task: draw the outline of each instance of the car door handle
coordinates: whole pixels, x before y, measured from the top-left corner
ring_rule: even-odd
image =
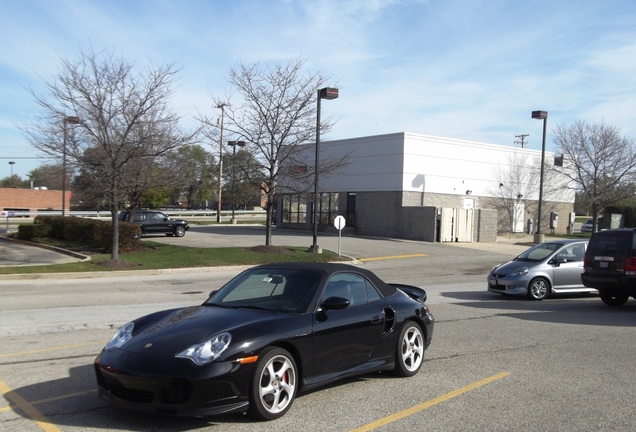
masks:
[[[383,315],[377,315],[371,319],[371,323],[373,324],[377,324],[382,322],[383,320]]]

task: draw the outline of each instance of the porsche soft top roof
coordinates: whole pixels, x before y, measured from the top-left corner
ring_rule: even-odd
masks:
[[[347,264],[339,263],[327,263],[305,262],[290,262],[288,263],[281,263],[265,264],[254,267],[255,268],[288,269],[295,269],[300,270],[315,271],[323,273],[327,278],[333,274],[341,272],[348,272],[357,273],[363,276],[372,282],[384,297],[394,294],[396,292],[396,288],[387,284],[378,277],[372,272],[366,269]]]

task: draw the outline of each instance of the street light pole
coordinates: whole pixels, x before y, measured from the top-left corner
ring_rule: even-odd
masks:
[[[65,116],[63,120],[63,156],[62,179],[62,216],[66,216],[66,170],[67,148],[67,124],[79,124],[80,121],[79,117],[73,116]]]
[[[233,148],[232,161],[232,186],[231,191],[232,195],[231,200],[232,198],[232,212],[231,223],[236,225],[235,210],[235,164],[236,148],[237,146],[241,147],[245,147],[246,144],[245,141],[228,141],[228,145]]]
[[[317,245],[318,220],[319,192],[320,151],[320,137],[321,99],[325,99],[330,100],[335,99],[339,96],[339,92],[337,88],[333,88],[325,87],[317,91],[317,113],[316,136],[315,159],[314,186],[313,213],[313,242],[310,248],[310,252],[317,253],[322,253],[322,249]]]
[[[542,227],[541,223],[542,219],[542,209],[543,193],[544,173],[545,150],[546,142],[546,135],[548,112],[546,111],[532,111],[532,118],[537,119],[543,119],[542,151],[541,156],[540,179],[539,194],[537,224],[537,230],[533,240],[537,244],[544,242],[544,236],[542,232]]]
[[[222,206],[222,187],[223,165],[223,143],[224,121],[224,108],[228,105],[225,103],[220,103],[215,107],[221,109],[222,113],[220,121],[220,129],[219,152],[219,169],[218,182],[217,211],[216,219],[218,224],[222,222],[221,212]]]
[[[10,161],[8,162],[10,166],[10,174],[12,178],[13,175],[13,166],[15,163],[15,161]]]

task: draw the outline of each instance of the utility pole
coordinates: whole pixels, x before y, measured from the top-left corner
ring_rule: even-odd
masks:
[[[224,112],[227,105],[226,103],[219,103],[215,108],[221,109],[220,126],[219,152],[218,179],[217,211],[216,218],[218,223],[222,222],[221,212],[222,208],[222,187],[223,165],[223,143],[224,121]]]
[[[526,142],[525,143],[525,138],[529,136],[529,134],[522,134],[518,135],[515,135],[516,138],[519,138],[519,140],[514,141],[514,144],[522,148],[525,148]]]

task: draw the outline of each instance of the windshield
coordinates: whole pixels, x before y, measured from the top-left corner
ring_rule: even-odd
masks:
[[[307,310],[315,296],[323,276],[318,272],[294,269],[279,269],[257,268],[245,271],[229,282],[203,304],[231,308],[248,308],[268,310],[278,312],[294,312],[301,313]]]
[[[526,261],[531,261],[536,262],[541,261],[545,259],[551,255],[557,250],[563,246],[562,244],[558,243],[543,243],[533,247],[522,253],[522,254],[515,258],[515,260]]]

